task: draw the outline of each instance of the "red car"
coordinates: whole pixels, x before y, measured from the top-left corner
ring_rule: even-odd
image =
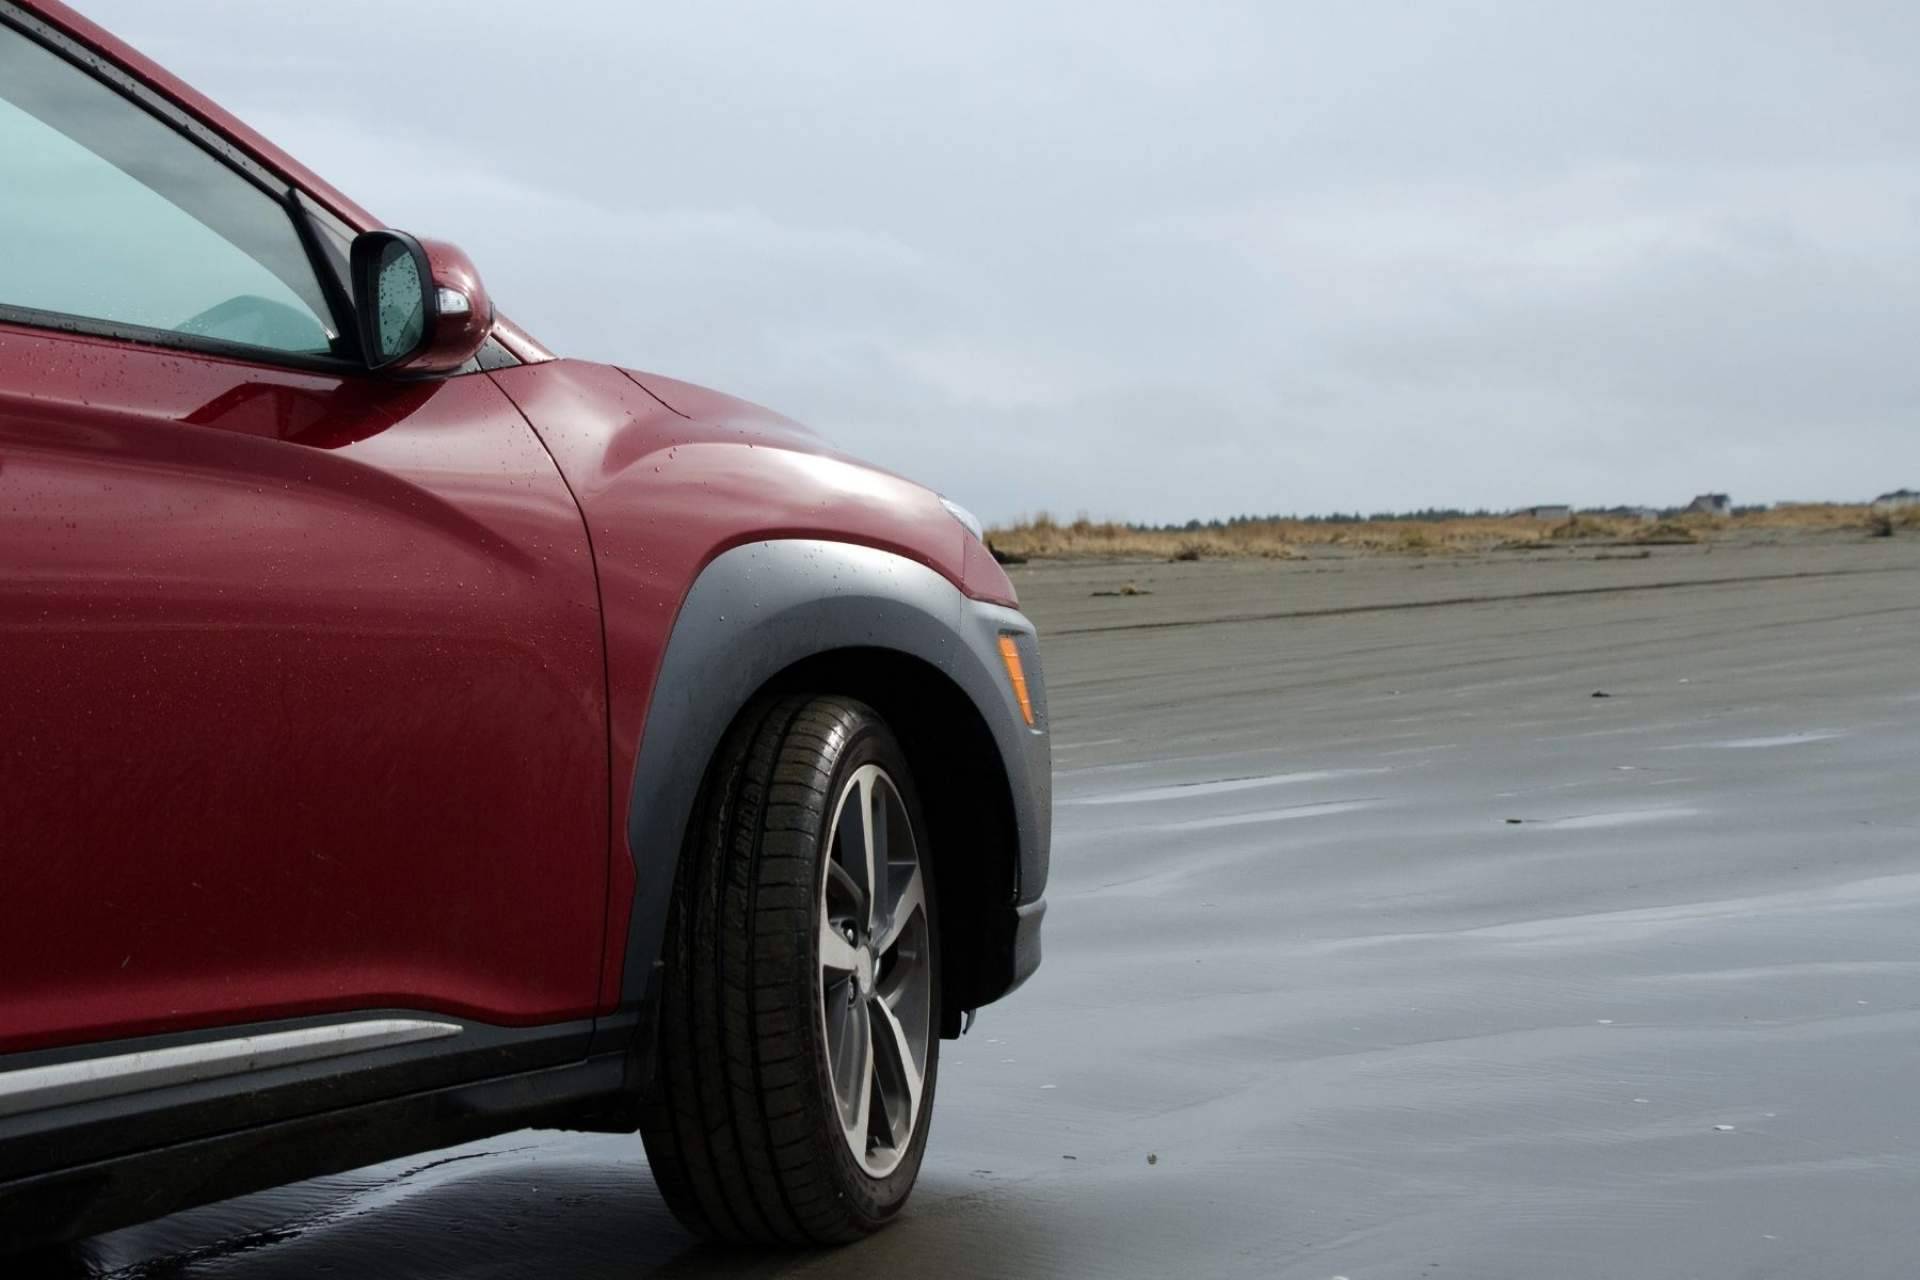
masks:
[[[0,1245],[67,1239],[267,1185],[527,1126],[639,1132],[666,1200],[694,1230],[722,1239],[804,1243],[856,1238],[898,1212],[922,1163],[940,1042],[1037,965],[1051,817],[1047,715],[1032,629],[972,518],[925,489],[841,455],[797,423],[721,394],[655,375],[558,358],[502,316],[458,249],[391,230],[205,98],[55,0],[0,0]]]

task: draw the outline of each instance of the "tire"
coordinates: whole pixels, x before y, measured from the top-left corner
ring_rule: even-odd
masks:
[[[643,1112],[642,1135],[655,1178],[671,1210],[695,1234],[729,1243],[807,1245],[853,1241],[881,1227],[903,1208],[922,1161],[938,1068],[938,935],[925,825],[904,756],[890,731],[873,710],[848,698],[791,696],[761,702],[742,715],[715,759],[689,826],[666,933],[656,1079]],[[861,895],[860,875],[869,868],[884,891]],[[870,862],[859,822],[878,836]],[[867,1127],[860,1129],[860,1097],[867,1098]]]

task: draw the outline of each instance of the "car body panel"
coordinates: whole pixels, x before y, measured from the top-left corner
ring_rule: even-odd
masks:
[[[83,336],[0,325],[0,625],[14,677],[0,683],[0,825],[12,854],[0,907],[0,1051],[323,1010],[400,1004],[513,1024],[584,1016],[594,1007],[605,889],[606,836],[603,675],[597,596],[580,515],[539,442],[486,374],[407,384],[293,371]]]
[[[555,354],[514,322],[496,312],[493,337],[522,363],[539,363],[555,359]]]
[[[838,451],[812,429],[770,409],[709,388],[652,373],[627,369],[622,371],[668,407],[683,416],[737,432],[744,443],[774,444],[831,457],[877,475],[888,476],[924,493],[916,482]],[[969,537],[962,540],[960,560],[952,566],[940,561],[933,566],[952,579],[972,598],[1018,608],[1018,598],[1013,584],[981,540]]]
[[[708,563],[733,546],[778,539],[823,539],[869,546],[926,567],[964,590],[972,568],[974,590],[1003,600],[1012,594],[1003,572],[987,557],[990,574],[967,550],[976,540],[922,487],[848,460],[800,425],[740,401],[670,380],[669,394],[703,409],[724,409],[714,420],[690,417],[620,369],[565,359],[493,373],[547,445],[585,515],[599,576],[607,647],[613,854],[602,1008],[618,1004],[626,949],[627,903],[637,893],[665,893],[661,886],[636,886],[624,837],[633,823],[628,787],[668,639],[691,585]]]
[[[961,1001],[943,1019],[1011,990],[1037,965],[1050,816],[1045,694],[1032,633],[1005,572],[929,490],[838,452],[800,424],[746,401],[672,378],[563,359],[501,316],[492,353],[453,378],[384,380],[335,360],[285,360],[16,314],[0,325],[0,631],[10,678],[0,681],[0,819],[9,879],[0,900],[0,1093],[87,1079],[38,1110],[0,1107],[0,1244],[70,1237],[263,1185],[535,1123],[633,1131],[652,1059],[649,982],[686,818],[718,735],[765,683],[820,656],[883,655],[916,665],[892,691],[901,727],[924,696],[915,758],[962,720],[970,750],[921,790],[961,868],[993,862],[997,873],[940,900],[978,930]],[[275,176],[338,219],[332,238],[380,227],[372,215],[217,105],[57,0],[0,0],[0,11],[65,51],[290,204]],[[235,1038],[306,1048],[390,1023],[438,1027],[432,1038],[254,1063]],[[996,647],[1010,634],[1024,657],[1037,723],[1023,724]]]

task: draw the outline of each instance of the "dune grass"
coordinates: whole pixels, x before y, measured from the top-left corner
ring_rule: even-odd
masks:
[[[1439,519],[1375,519],[1340,523],[1282,518],[1236,522],[1194,530],[1140,528],[1113,521],[1095,521],[1084,515],[1063,524],[1043,511],[1019,523],[991,528],[988,541],[1002,555],[1036,559],[1119,558],[1183,561],[1216,558],[1290,559],[1318,550],[1370,554],[1438,554],[1555,548],[1576,544],[1666,545],[1708,541],[1745,531],[1878,532],[1865,504],[1802,504],[1720,517],[1696,514],[1671,515],[1653,522],[1599,515],[1578,515],[1564,522],[1521,516],[1464,516]],[[1894,528],[1920,528],[1920,511],[1908,511],[1894,516]]]

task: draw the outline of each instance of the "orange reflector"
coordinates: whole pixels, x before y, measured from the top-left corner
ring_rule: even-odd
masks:
[[[1030,727],[1034,725],[1035,720],[1028,687],[1020,655],[1014,637],[1010,634],[1002,633],[998,639],[998,647],[1025,723]]]

